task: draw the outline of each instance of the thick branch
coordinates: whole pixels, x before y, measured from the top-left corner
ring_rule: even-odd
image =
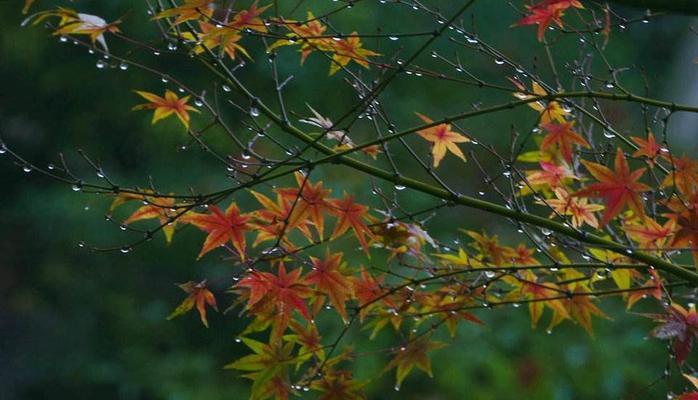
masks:
[[[655,12],[659,11],[691,15],[698,15],[698,0],[611,0],[611,4],[616,4],[640,8],[649,9]]]

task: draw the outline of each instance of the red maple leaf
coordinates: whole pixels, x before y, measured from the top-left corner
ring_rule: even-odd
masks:
[[[373,234],[364,221],[368,216],[368,207],[364,205],[356,203],[353,196],[345,194],[342,199],[334,199],[330,201],[331,206],[330,212],[339,218],[336,224],[332,237],[334,238],[341,235],[351,228],[354,232],[364,251],[368,253],[368,243],[365,237],[374,238]]]
[[[657,143],[653,134],[654,133],[649,132],[646,140],[639,137],[631,137],[632,141],[638,145],[638,149],[631,155],[634,157],[646,157],[648,164],[652,167],[654,166],[656,157],[661,153],[661,147]]]
[[[253,271],[234,286],[248,289],[248,303],[247,307],[252,313],[269,311],[274,319],[274,329],[278,334],[283,333],[288,325],[294,310],[298,311],[305,319],[310,319],[310,313],[303,299],[309,297],[312,293],[305,280],[301,277],[302,271],[300,267],[287,273],[285,266],[282,262],[278,269],[278,276],[268,272],[261,272]]]
[[[345,303],[351,297],[353,292],[351,283],[348,278],[341,271],[343,253],[330,254],[329,251],[323,260],[311,256],[312,270],[306,277],[307,282],[314,285],[322,294],[328,296],[331,304],[335,307],[340,315],[345,321],[348,320],[346,312]],[[320,300],[317,304],[322,305],[325,300]]]
[[[590,147],[587,141],[577,133],[574,130],[574,122],[566,122],[562,123],[550,123],[542,125],[543,129],[547,131],[548,133],[541,143],[540,148],[542,150],[546,150],[555,144],[558,146],[559,150],[563,157],[568,163],[572,163],[572,149],[575,144],[586,148]]]
[[[210,214],[200,214],[192,213],[181,218],[180,221],[189,223],[208,233],[207,237],[198,256],[199,259],[204,255],[212,250],[221,246],[230,241],[241,259],[245,260],[246,246],[245,232],[251,230],[251,226],[248,222],[251,216],[241,214],[239,209],[235,203],[231,203],[224,213],[216,206],[209,206]]]
[[[622,150],[618,147],[614,164],[615,172],[602,165],[584,160],[581,161],[587,169],[598,182],[587,186],[572,195],[586,197],[603,197],[606,202],[606,208],[601,221],[602,226],[607,224],[627,206],[638,216],[644,216],[643,202],[640,193],[652,190],[649,186],[637,181],[644,173],[646,168],[641,168],[631,172]]]
[[[565,27],[564,26],[561,19],[566,9],[573,7],[582,9],[583,7],[579,0],[545,0],[531,6],[526,6],[529,12],[525,17],[518,21],[515,25],[519,26],[530,25],[538,25],[537,37],[539,41],[543,40],[545,31],[553,22],[561,28]]]
[[[178,285],[183,290],[189,295],[167,318],[169,320],[181,315],[189,311],[195,306],[200,316],[201,321],[205,327],[208,327],[208,323],[206,313],[206,305],[211,306],[214,310],[218,311],[218,310],[215,298],[211,291],[207,288],[206,281],[204,281],[197,283],[191,281]]]

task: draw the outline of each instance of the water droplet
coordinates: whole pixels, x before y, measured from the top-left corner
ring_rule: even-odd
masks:
[[[178,47],[176,43],[174,42],[169,42],[167,48],[171,51],[176,51]]]
[[[71,188],[73,191],[78,192],[82,190],[82,183],[79,182],[72,185]]]
[[[107,63],[103,60],[99,59],[101,60],[97,60],[96,65],[97,68],[100,69],[104,69],[107,65]]]
[[[485,272],[485,276],[489,279],[494,278],[496,274],[495,273],[494,271],[488,270],[486,271]]]
[[[123,71],[126,71],[129,67],[128,63],[124,62],[121,62],[119,65],[119,69]]]
[[[4,143],[0,143],[0,154],[5,154],[7,151],[7,149]]]
[[[53,164],[48,164],[47,166],[48,170],[53,170],[55,169],[55,165]]]
[[[131,247],[127,246],[125,246],[120,249],[121,254],[122,253],[125,254],[130,252],[131,251]]]
[[[242,341],[241,338],[237,337],[239,338],[235,338],[235,342],[238,343],[240,343]]]
[[[608,139],[615,138],[616,136],[611,130],[605,129],[603,132],[603,136]]]
[[[401,191],[407,188],[406,187],[406,186],[398,184],[397,184],[394,186],[395,190]]]
[[[86,244],[85,243],[84,241],[80,241],[77,243],[78,247],[83,248],[84,248]]]
[[[231,87],[226,85],[222,85],[222,90],[225,92],[230,92],[232,91]]]
[[[127,226],[126,224],[122,224],[118,227],[123,231],[127,230]]]
[[[541,228],[541,233],[545,236],[550,236],[552,233],[553,232],[549,229],[545,228]]]
[[[389,36],[389,40],[394,41],[400,40],[399,39],[399,37],[395,36]]]
[[[194,101],[195,106],[200,107],[202,107],[204,103],[203,102],[201,99],[197,98]]]
[[[260,112],[258,108],[256,107],[251,107],[249,112],[251,116],[255,118],[259,116],[260,114]]]
[[[61,36],[59,39],[60,42],[64,43],[68,41],[68,38],[64,36]]]
[[[394,388],[395,391],[400,391],[400,385],[395,385]]]
[[[503,58],[499,57],[496,57],[494,63],[495,61],[495,64],[499,65],[503,65],[505,62]]]
[[[25,165],[22,169],[25,173],[29,173],[33,170],[32,169],[29,165]]]

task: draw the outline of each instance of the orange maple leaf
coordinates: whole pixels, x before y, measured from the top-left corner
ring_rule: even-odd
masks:
[[[240,11],[235,14],[232,20],[226,27],[239,31],[247,29],[263,33],[269,32],[266,25],[260,16],[263,12],[271,6],[271,4],[258,8],[257,5],[259,1],[255,1],[250,7],[249,9]]]
[[[310,54],[315,50],[324,51],[332,51],[332,39],[328,37],[323,37],[327,27],[322,24],[310,11],[307,12],[307,23],[301,23],[297,21],[281,19],[275,22],[283,25],[292,32],[286,35],[287,39],[280,39],[273,43],[266,51],[270,52],[280,46],[300,45],[301,58],[300,61],[302,65]]]
[[[565,161],[572,163],[573,146],[575,144],[586,148],[590,148],[589,144],[586,140],[573,130],[574,122],[566,122],[562,123],[550,123],[542,125],[543,129],[547,131],[548,133],[541,143],[540,148],[542,150],[548,150],[552,145],[556,144]]]
[[[451,130],[451,125],[445,123],[417,131],[417,134],[426,140],[433,143],[432,149],[433,163],[433,167],[437,168],[448,150],[465,162],[466,158],[456,143],[466,143],[471,141],[468,138]],[[419,118],[427,124],[432,124],[434,121],[422,114],[416,113]]]
[[[200,319],[204,326],[208,328],[208,324],[206,312],[206,305],[208,305],[218,312],[215,298],[212,292],[207,288],[206,281],[204,281],[197,283],[190,281],[185,283],[178,285],[182,290],[188,294],[187,298],[166,318],[169,320],[175,318],[189,311],[195,306],[199,314]]]
[[[181,221],[191,224],[208,233],[207,237],[198,256],[200,258],[207,253],[229,242],[231,242],[236,251],[242,260],[245,260],[246,250],[246,245],[245,232],[250,231],[253,227],[248,223],[251,217],[241,213],[238,207],[235,203],[231,203],[224,213],[217,207],[213,205],[208,207],[211,212],[210,214],[204,214],[192,213],[181,218]]]
[[[178,25],[187,21],[194,20],[198,20],[204,17],[210,17],[213,12],[213,6],[214,0],[185,0],[183,5],[165,10],[157,14],[153,19],[159,19],[173,17],[177,16],[173,24]]]
[[[444,347],[445,344],[433,341],[427,336],[411,337],[408,344],[400,348],[393,359],[389,362],[385,369],[386,371],[391,369],[396,368],[396,387],[399,388],[401,384],[415,366],[432,377],[431,364],[428,356],[428,352]]]
[[[656,157],[661,153],[662,149],[657,143],[653,134],[654,133],[649,132],[646,140],[639,137],[631,137],[632,141],[638,145],[638,149],[631,155],[634,157],[646,157],[648,164],[652,167],[654,166]]]
[[[289,202],[294,205],[293,212],[288,222],[288,229],[296,228],[299,224],[304,224],[308,218],[313,224],[321,240],[324,236],[324,212],[332,212],[332,207],[328,199],[332,190],[323,188],[323,182],[321,181],[314,184],[302,174],[296,172],[295,177],[299,188],[282,188],[277,190],[284,200]]]
[[[175,114],[188,130],[190,119],[188,111],[200,112],[195,108],[186,104],[188,103],[190,96],[179,98],[172,90],[166,90],[164,98],[149,92],[141,91],[134,91],[139,95],[149,101],[149,103],[134,106],[131,110],[155,110],[153,116],[152,125],[163,119]]]
[[[373,234],[364,221],[368,218],[368,207],[364,205],[356,203],[354,197],[345,193],[343,199],[334,199],[330,201],[331,206],[330,212],[338,217],[338,219],[332,237],[335,238],[341,235],[351,228],[362,247],[365,252],[368,253],[368,243],[365,237],[373,238]]]
[[[151,219],[158,219],[168,244],[171,243],[175,228],[176,222],[175,217],[183,211],[175,210],[175,202],[174,198],[168,197],[154,197],[146,196],[142,199],[148,203],[139,208],[124,221],[124,226],[137,221]]]
[[[368,57],[381,55],[368,49],[364,49],[357,32],[352,32],[347,39],[333,40],[330,41],[331,48],[334,52],[330,69],[329,75],[333,75],[343,67],[347,66],[352,61],[365,68],[369,68]]]
[[[587,198],[576,198],[569,195],[562,187],[554,190],[556,197],[555,199],[538,200],[536,203],[550,206],[554,211],[551,215],[551,217],[556,214],[572,216],[572,226],[576,228],[580,227],[585,223],[595,228],[598,228],[598,221],[594,213],[604,209],[604,206],[600,204],[589,204]]]
[[[536,170],[526,171],[528,184],[535,186],[546,185],[553,189],[554,189],[562,185],[565,180],[574,179],[578,179],[570,168],[566,165],[557,165],[549,162],[541,161],[539,163],[541,170]]]
[[[695,192],[698,185],[698,162],[685,155],[680,158],[671,158],[671,172],[664,179],[661,184],[662,187],[675,186],[683,195],[689,195]]]
[[[638,221],[623,225],[623,231],[627,233],[630,238],[637,242],[640,247],[645,248],[650,248],[658,250],[663,249],[669,237],[671,237],[676,229],[676,221],[671,219],[667,220],[664,225],[661,225],[652,218],[646,217]]]
[[[641,168],[631,172],[622,150],[618,147],[614,164],[615,172],[602,165],[584,160],[581,161],[587,169],[598,182],[587,186],[572,195],[586,197],[603,197],[606,202],[606,208],[601,221],[602,226],[607,224],[627,206],[638,216],[644,216],[644,206],[640,193],[652,190],[649,186],[637,181],[644,173],[646,168]]]
[[[323,260],[311,256],[312,270],[306,276],[306,281],[316,287],[319,292],[329,297],[330,302],[345,321],[348,321],[345,305],[346,301],[352,297],[353,291],[350,280],[341,272],[343,252],[331,254],[328,252]],[[316,304],[321,307],[325,300],[320,298]]]

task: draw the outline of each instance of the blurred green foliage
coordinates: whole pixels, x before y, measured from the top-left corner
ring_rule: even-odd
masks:
[[[214,256],[195,262],[202,236],[185,228],[168,248],[161,236],[128,254],[83,252],[76,244],[83,240],[95,245],[119,245],[135,238],[104,219],[109,200],[71,191],[70,187],[29,172],[0,158],[0,386],[2,399],[244,399],[248,389],[247,382],[221,367],[247,351],[233,340],[242,327],[235,310],[227,315],[211,314],[211,329],[204,329],[193,314],[169,322],[164,319],[183,296],[174,283],[226,276],[228,265]],[[60,42],[41,27],[20,29],[20,2],[2,1],[0,5],[0,127],[3,139],[31,162],[41,165],[57,162],[57,152],[64,152],[71,162],[79,160],[75,149],[83,149],[119,182],[145,186],[150,175],[162,190],[212,190],[231,184],[222,167],[200,150],[177,151],[188,140],[174,120],[151,127],[148,115],[128,111],[139,101],[130,89],[162,91],[162,82],[145,72],[95,69],[95,57],[80,47]],[[463,326],[449,347],[433,354],[434,378],[414,372],[398,393],[393,390],[393,373],[381,374],[387,357],[378,350],[395,345],[395,338],[386,332],[370,343],[365,332],[352,330],[346,342],[369,354],[356,359],[357,376],[376,379],[366,389],[370,399],[564,399],[656,398],[667,390],[667,380],[660,380],[669,359],[664,343],[646,337],[653,324],[647,319],[624,313],[619,300],[602,305],[614,321],[597,321],[594,339],[569,322],[547,335],[543,327],[531,331],[526,308],[478,312],[485,326]],[[510,98],[507,93],[494,93],[441,81],[430,82],[428,92],[415,78],[400,78],[383,99],[385,107],[408,126],[415,124],[413,110],[440,116],[462,111],[476,101],[485,104]],[[687,32],[685,19],[675,18],[613,35],[608,55],[613,64],[647,67],[649,81],[661,79],[676,48],[674,38]],[[302,70],[293,50],[280,52],[282,74],[296,75],[286,94],[291,110],[304,114],[306,101],[332,117],[338,115],[356,100],[335,78],[324,79],[329,63],[314,54]],[[472,12],[482,37],[546,73],[532,29],[509,30],[508,26],[518,16],[505,2],[481,1]],[[405,15],[395,19],[373,1],[359,3],[354,11],[342,14],[335,23],[343,30],[370,26],[385,32],[421,29],[427,21],[405,9]],[[137,37],[157,38],[140,1],[120,2],[77,1],[71,6],[112,19],[125,14],[124,31]],[[432,234],[446,240],[455,239],[451,220],[457,219],[462,227],[496,230],[505,240],[517,240],[510,227],[487,216],[461,209],[445,209],[428,225]],[[511,123],[532,124],[534,115],[522,109],[505,118],[484,118],[466,122],[467,129],[482,140],[506,148]],[[210,76],[181,57],[165,55],[151,61],[174,76],[184,75],[192,88],[210,88]],[[366,178],[331,166],[317,173],[338,193],[345,189],[370,202]],[[253,77],[269,76],[262,47],[250,48],[256,60],[242,72],[255,90],[268,94],[273,82]],[[475,191],[485,187],[472,165],[448,169],[460,187]],[[505,85],[502,72],[470,52],[472,72]],[[571,39],[555,48],[561,65],[579,55],[576,43]],[[424,198],[400,194],[400,202],[410,210],[434,203]],[[616,109],[617,123],[628,130],[640,128],[642,121],[624,118],[623,108]],[[208,136],[216,148],[232,151],[221,131]],[[307,6],[319,12],[334,7],[330,1],[309,1]],[[241,113],[227,110],[225,116],[237,131]],[[365,262],[359,253],[345,247],[353,263]],[[396,48],[366,40],[388,54]],[[441,41],[435,49],[448,54],[448,43]],[[642,84],[638,74],[627,83],[637,88]],[[403,54],[408,54],[418,41],[404,44]],[[638,45],[662,38],[662,46]],[[219,294],[219,301],[225,306],[233,299]],[[109,42],[116,49],[128,49],[114,39]],[[95,173],[78,166],[79,174]],[[38,7],[52,3],[39,0]],[[226,286],[214,287],[220,294]]]

